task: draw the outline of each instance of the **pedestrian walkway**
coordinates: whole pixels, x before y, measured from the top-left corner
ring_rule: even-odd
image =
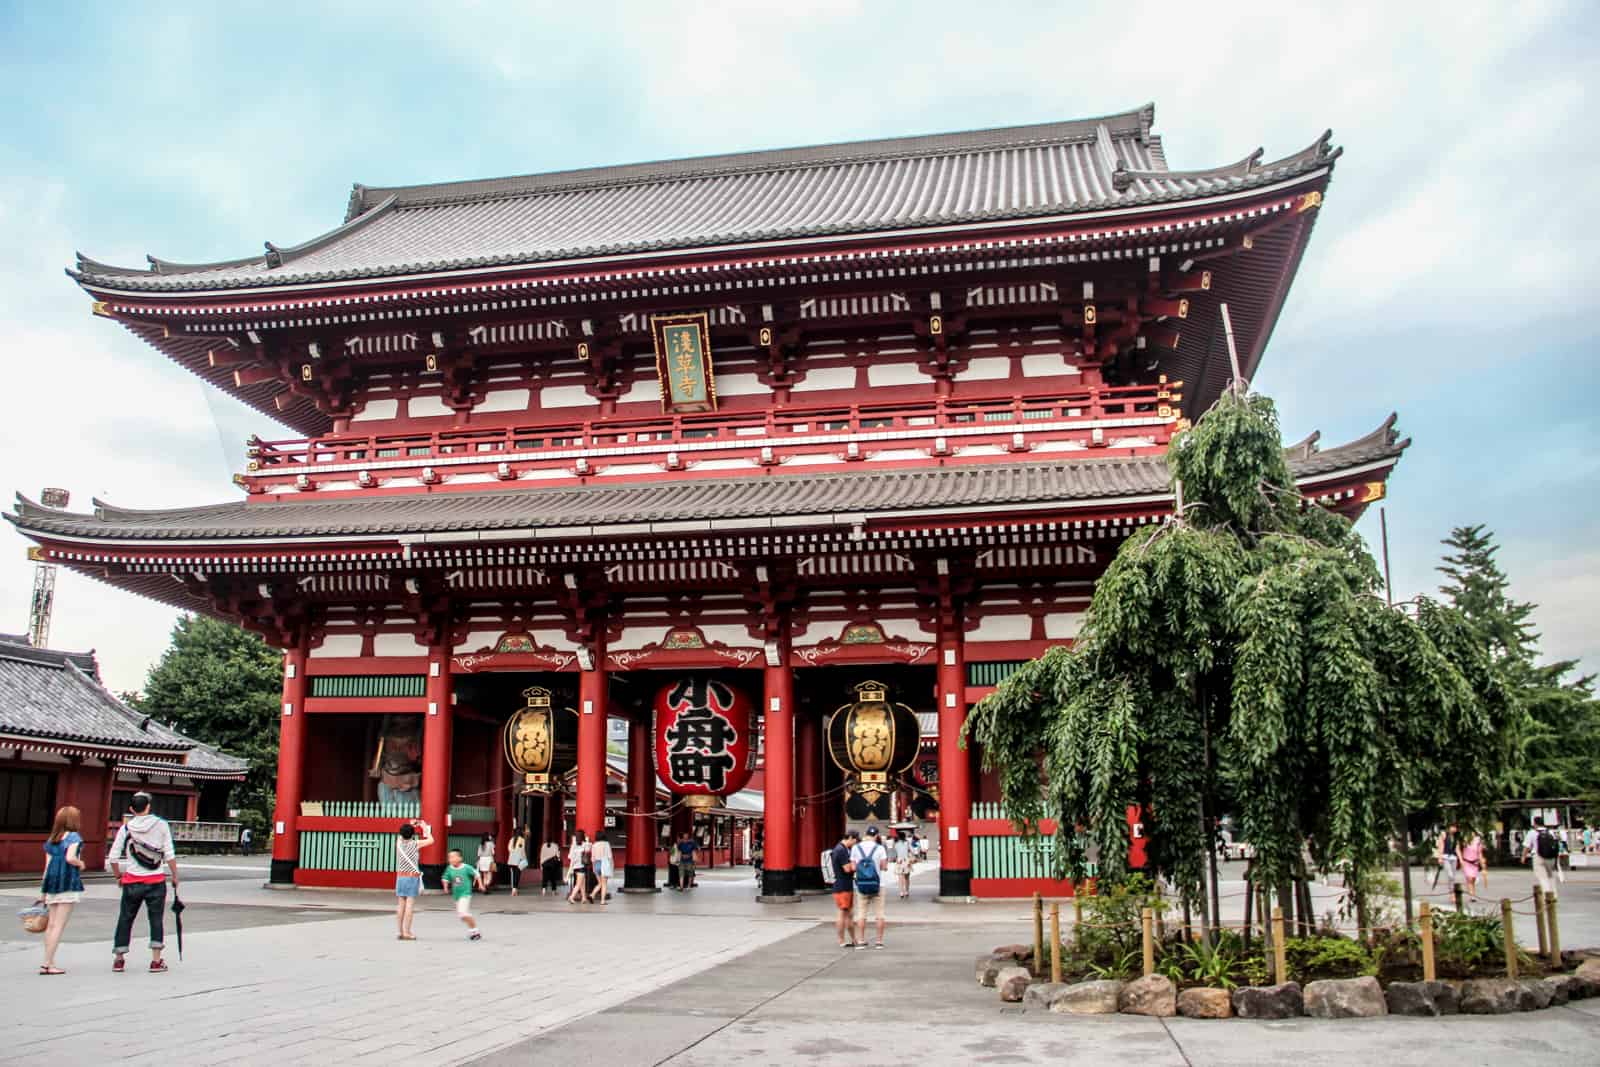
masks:
[[[560,1052],[550,1063],[603,1058],[606,1067],[635,1063],[788,1062],[1023,1062],[1099,1055],[1155,1063],[1281,1062],[1409,1062],[1411,1042],[1457,1048],[1453,1061],[1511,1063],[1527,1050],[1525,1020],[1459,1020],[1466,1029],[1434,1032],[1423,1021],[1405,1020],[1366,1037],[1366,1023],[1340,1023],[1325,1054],[1313,1022],[1220,1025],[1187,1021],[1018,1019],[972,989],[971,956],[1032,935],[1029,901],[937,902],[938,870],[929,863],[913,876],[913,900],[888,899],[888,950],[843,954],[833,945],[831,899],[823,894],[784,904],[759,904],[750,870],[719,871],[691,892],[619,895],[611,905],[568,906],[562,898],[500,892],[475,900],[486,940],[469,944],[445,897],[422,898],[413,944],[395,940],[392,896],[383,892],[268,889],[254,876],[185,879],[186,958],[165,975],[145,974],[137,926],[129,974],[109,971],[116,887],[94,884],[74,917],[59,958],[69,975],[38,978],[39,940],[0,923],[0,996],[8,1026],[0,1063],[96,1061],[116,1047],[123,1061],[169,1067],[192,1064],[461,1063],[510,1047],[527,1065],[526,1049]],[[1600,945],[1600,872],[1577,872],[1562,889],[1564,945]],[[1566,1012],[1541,1017],[1538,1040],[1555,1050],[1600,1048],[1597,1001]],[[857,1020],[896,1036],[890,1046],[824,1037]],[[1242,907],[1242,864],[1228,864],[1219,886],[1228,920]],[[35,896],[30,885],[0,886],[0,906],[20,907]],[[1337,907],[1338,878],[1314,889],[1318,914]],[[1526,872],[1507,870],[1491,885],[1510,896]],[[1378,1050],[1391,1043],[1405,1048],[1400,1058]],[[249,874],[249,864],[212,863]]]

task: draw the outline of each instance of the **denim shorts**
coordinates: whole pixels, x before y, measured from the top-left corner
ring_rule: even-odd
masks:
[[[421,880],[419,876],[397,876],[395,893],[398,898],[415,898],[419,896]]]

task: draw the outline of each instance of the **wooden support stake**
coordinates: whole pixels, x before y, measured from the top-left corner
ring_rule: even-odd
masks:
[[[1043,914],[1043,905],[1041,893],[1037,891],[1033,895],[1034,950],[1033,957],[1034,963],[1033,970],[1036,975],[1043,973],[1044,959]]]
[[[1514,979],[1518,978],[1518,963],[1514,936],[1512,906],[1509,898],[1502,898],[1501,903],[1503,938],[1506,972],[1508,978]]]
[[[1245,881],[1242,932],[1243,950],[1247,955],[1252,947],[1253,919],[1252,914],[1255,892],[1251,869],[1247,866]]]
[[[1062,980],[1061,943],[1060,928],[1060,907],[1059,902],[1052,902],[1050,910],[1050,954],[1051,982],[1060,984]]]
[[[1286,949],[1283,912],[1281,908],[1274,908],[1272,912],[1272,932],[1275,967],[1276,982],[1280,984],[1289,981],[1286,958]]]
[[[1436,973],[1433,928],[1430,902],[1422,901],[1419,906],[1420,935],[1422,956],[1423,976],[1425,981],[1436,981]]]
[[[1458,914],[1464,912],[1463,886],[1458,882],[1452,886],[1455,906],[1455,909]]]
[[[1154,974],[1153,908],[1144,907],[1141,914],[1142,936],[1143,966],[1143,976],[1148,977]]]
[[[1534,886],[1533,891],[1533,902],[1536,921],[1539,956],[1549,958],[1549,945],[1547,933],[1544,892],[1540,886]]]
[[[1080,954],[1084,952],[1083,909],[1081,894],[1082,887],[1080,883],[1076,888],[1073,899],[1074,915],[1074,931],[1075,951]]]
[[[1561,963],[1562,957],[1557,908],[1558,901],[1555,893],[1549,893],[1546,898],[1547,921],[1550,956],[1550,961],[1558,967]]]

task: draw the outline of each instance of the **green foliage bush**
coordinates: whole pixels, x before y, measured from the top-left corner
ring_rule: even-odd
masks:
[[[1103,881],[1098,885],[1096,894],[1085,898],[1085,918],[1084,941],[1086,953],[1098,963],[1108,963],[1131,951],[1142,956],[1142,909],[1149,906],[1160,916],[1168,905],[1158,894],[1154,883],[1143,874],[1135,873],[1112,881]]]

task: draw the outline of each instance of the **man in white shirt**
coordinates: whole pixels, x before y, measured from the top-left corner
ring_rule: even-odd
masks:
[[[865,934],[868,907],[875,908],[878,936],[872,947],[883,949],[886,926],[884,887],[882,881],[889,868],[887,852],[879,839],[877,826],[867,826],[865,837],[850,851],[855,880],[854,909],[855,941],[857,949],[868,947]],[[863,877],[863,870],[868,871],[868,877]]]
[[[1565,879],[1559,865],[1560,840],[1555,831],[1544,826],[1542,820],[1534,819],[1535,827],[1524,839],[1523,845],[1524,857],[1531,865],[1536,884],[1547,898],[1558,896],[1558,884]],[[1551,855],[1541,855],[1541,851]]]

